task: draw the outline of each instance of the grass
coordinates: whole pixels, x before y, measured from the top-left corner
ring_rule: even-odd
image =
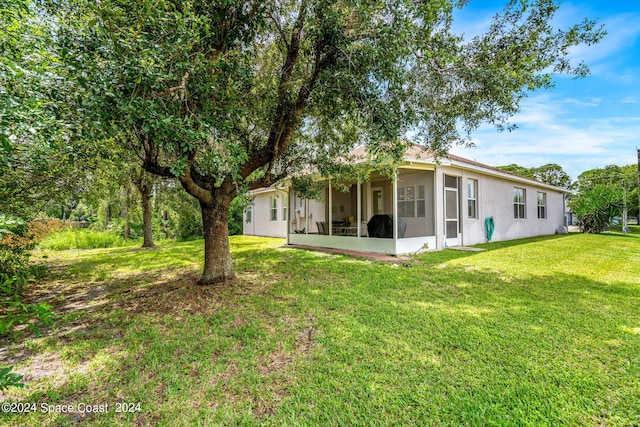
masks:
[[[216,287],[196,287],[202,254],[201,241],[166,244],[156,249],[123,248],[39,253],[53,267],[49,278],[32,289],[31,299],[50,301],[58,315],[57,325],[37,338],[20,331],[0,347],[0,359],[16,364],[16,370],[26,374],[29,389],[13,389],[2,399],[14,402],[109,405],[108,413],[0,414],[0,424],[15,425],[287,425],[408,425],[449,426],[472,425],[505,426],[517,425],[620,426],[640,425],[640,228],[627,235],[614,232],[600,236],[575,234],[487,244],[483,252],[442,251],[419,255],[410,262],[411,267],[338,255],[282,248],[283,240],[234,236],[231,240],[238,280]],[[140,403],[140,411],[115,412],[117,402]]]
[[[127,246],[131,245],[131,241],[127,241],[121,237],[111,233],[105,232],[100,232],[87,229],[65,229],[51,233],[38,243],[39,248],[51,250],[82,249],[106,248]]]

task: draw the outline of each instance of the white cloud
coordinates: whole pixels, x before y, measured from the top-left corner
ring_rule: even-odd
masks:
[[[515,131],[499,133],[489,126],[484,126],[473,134],[475,148],[453,147],[452,153],[495,166],[514,163],[529,167],[539,166],[548,163],[558,163],[574,178],[585,170],[612,164],[629,164],[635,161],[637,137],[640,132],[640,116],[634,117],[603,117],[592,119],[571,117],[563,108],[563,104],[554,100],[550,95],[545,94],[527,100],[523,103],[522,112],[514,117],[513,121],[520,126]]]
[[[571,98],[567,98],[562,102],[572,104],[582,107],[597,107],[602,102],[602,98],[591,98],[583,99]]]
[[[626,13],[609,17],[599,20],[605,27],[607,33],[599,43],[590,46],[586,45],[581,45],[571,48],[570,57],[575,62],[583,61],[590,66],[592,74],[605,74],[612,70],[608,67],[608,62],[617,58],[636,55],[634,47],[640,36],[640,14],[634,13]],[[574,24],[576,15],[573,15]],[[572,14],[581,12],[571,12]],[[563,21],[568,19],[563,17]],[[607,63],[602,64],[603,60]],[[585,12],[581,13],[586,16]]]
[[[637,83],[640,79],[640,65],[637,52],[640,47],[640,11],[636,0],[614,1],[608,6],[588,0],[565,0],[552,24],[558,28],[566,29],[588,17],[604,24],[608,33],[600,43],[592,46],[576,46],[570,52],[570,59],[575,64],[583,60],[591,69],[591,76],[573,83],[569,81],[569,76],[554,76],[558,84],[555,91],[536,94],[522,101],[520,112],[511,121],[519,126],[515,131],[499,133],[489,125],[482,127],[472,134],[476,148],[453,147],[452,153],[492,165],[501,165],[514,163],[529,167],[558,162],[574,179],[583,171],[612,164],[622,165],[636,163],[636,146],[640,146],[640,98],[637,94]],[[470,37],[487,30],[491,17],[501,8],[496,2],[472,0],[470,6],[478,7],[460,14],[460,20],[454,21],[455,28]],[[495,11],[489,11],[489,2],[495,6]]]

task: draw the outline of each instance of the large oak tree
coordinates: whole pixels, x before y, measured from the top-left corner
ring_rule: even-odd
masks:
[[[227,233],[228,209],[236,194],[273,184],[290,174],[313,165],[322,171],[357,145],[366,145],[372,156],[402,152],[401,138],[444,152],[484,121],[504,128],[528,91],[552,86],[552,73],[587,74],[584,64],[571,64],[567,58],[572,45],[597,42],[604,32],[588,19],[566,30],[554,29],[550,23],[558,7],[556,0],[512,1],[496,16],[487,33],[468,40],[452,31],[453,8],[466,2],[447,0],[276,0],[268,2],[244,0],[102,0],[98,2],[64,1],[56,12],[62,14],[56,37],[62,56],[82,94],[77,101],[84,116],[82,134],[103,138],[107,134],[138,155],[144,168],[155,175],[177,178],[187,192],[201,203],[206,262],[200,284],[214,283],[233,278]]]

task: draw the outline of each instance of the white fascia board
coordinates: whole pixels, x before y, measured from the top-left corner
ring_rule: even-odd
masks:
[[[430,159],[416,159],[406,160],[411,163],[415,163],[432,165],[439,166],[450,166],[451,164],[451,160],[447,158],[442,158],[437,161],[433,158],[428,158]]]
[[[272,187],[262,188],[254,190],[250,190],[249,194],[253,195],[262,194],[281,191],[279,192],[285,192],[288,190],[288,186],[279,186],[277,187]]]

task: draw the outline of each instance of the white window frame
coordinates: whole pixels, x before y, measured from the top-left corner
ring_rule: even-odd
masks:
[[[514,219],[526,219],[526,189],[519,187],[514,187],[513,190]]]
[[[478,206],[478,180],[473,178],[467,178],[467,196],[468,204],[467,214],[469,219],[479,219]],[[473,216],[471,213],[471,208],[473,205]]]
[[[270,220],[273,222],[277,221],[278,215],[277,196],[271,196],[270,199],[270,212],[271,210],[270,216]]]
[[[282,221],[286,221],[288,220],[289,200],[288,194],[287,194],[283,196],[283,201],[282,212],[283,214]]]
[[[537,204],[537,209],[538,219],[547,219],[547,196],[545,192],[537,192],[537,198],[536,196]]]
[[[245,219],[246,223],[252,223],[252,206],[248,206],[245,210]]]

